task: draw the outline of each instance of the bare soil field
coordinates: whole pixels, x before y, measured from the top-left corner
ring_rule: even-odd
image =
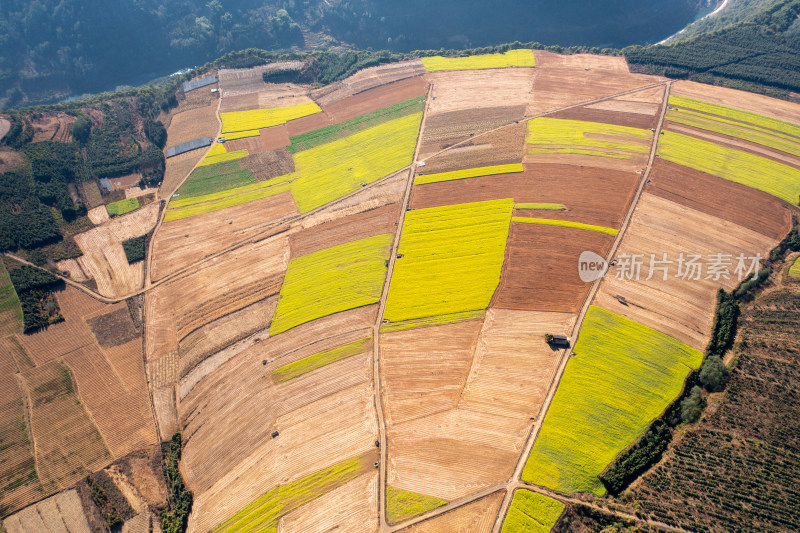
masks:
[[[3,529],[9,533],[28,533],[37,532],[60,533],[90,533],[91,529],[76,489],[71,489],[57,494],[39,502],[3,520]]]
[[[160,189],[160,198],[169,199],[178,188],[183,180],[192,170],[199,161],[206,155],[207,149],[200,149],[191,151],[166,159],[165,174]]]
[[[323,108],[335,102],[356,94],[387,84],[413,77],[419,76],[427,72],[419,59],[412,60],[376,66],[361,70],[352,76],[340,82],[336,82],[312,91],[311,96]]]
[[[66,355],[63,359],[74,375],[79,395],[99,430],[111,454],[117,458],[156,443],[155,427],[144,377],[141,337],[137,337],[128,343],[108,349],[104,353],[96,345],[92,344]]]
[[[384,206],[366,210],[361,213],[350,215],[301,230],[290,235],[289,241],[293,257],[299,257],[322,249],[384,233],[394,233],[396,229],[396,223],[399,219],[401,207],[400,203],[384,204]]]
[[[659,158],[655,160],[651,176],[652,184],[648,185],[647,191],[652,194],[749,229],[774,240],[780,240],[787,234],[791,226],[791,214],[797,210],[792,209],[783,201],[767,193],[680,165]]]
[[[35,476],[34,450],[26,426],[21,426],[21,421],[25,419],[26,413],[23,393],[17,380],[17,367],[9,345],[0,340],[0,438],[4,446],[0,450],[0,485],[2,489],[0,496],[0,503],[7,512],[20,508],[44,495],[38,480]]]
[[[128,198],[136,197],[140,199],[140,204],[151,203],[154,201],[158,193],[158,188],[154,188],[156,187],[142,189],[138,187],[132,187],[125,189],[125,197]]]
[[[280,194],[231,207],[222,210],[177,220],[162,224],[154,238],[152,250],[153,257],[150,278],[155,281],[175,271],[231,246],[267,229],[268,225],[280,219],[298,214],[297,209],[290,192]]]
[[[240,167],[251,171],[257,181],[265,181],[271,178],[291,173],[295,171],[294,162],[291,154],[285,147],[267,152],[254,154],[239,160]]]
[[[737,255],[754,256],[759,252],[764,257],[777,244],[777,240],[725,220],[645,192],[642,197],[616,256],[617,260],[624,254],[643,254],[640,278],[618,280],[614,267],[607,273],[594,304],[667,334],[699,350],[704,349],[708,341],[714,313],[717,289],[721,287],[731,291],[739,282],[734,272]],[[705,269],[709,254],[732,254],[729,279],[705,279],[709,273]],[[677,261],[680,253],[702,255],[699,263],[704,267],[699,280],[676,277],[678,269]],[[670,265],[666,281],[662,271],[654,271],[652,279],[647,280],[650,270],[650,255],[654,253],[659,261],[665,252],[675,264]]]
[[[404,331],[380,334],[380,349],[382,392],[387,427],[391,428],[406,421],[455,408],[461,395],[469,373],[482,322],[474,320],[459,323],[417,328]]]
[[[537,67],[543,69],[547,69],[557,67],[566,67],[574,69],[582,69],[589,68],[593,70],[600,70],[612,72],[618,74],[629,74],[628,64],[622,56],[608,56],[592,54],[559,54],[542,50],[534,50]]]
[[[671,94],[682,96],[757,113],[800,125],[800,107],[793,103],[758,94],[682,80],[674,83],[671,89]]]
[[[331,117],[323,110],[323,111],[288,121],[285,125],[288,131],[288,135],[291,136],[299,135],[305,133],[331,125],[333,123]]]
[[[178,95],[179,104],[176,112],[181,112],[203,107],[212,106],[216,106],[216,102],[219,97],[219,93],[212,93],[211,91],[216,85],[209,85],[209,86],[198,88],[187,93],[179,92]]]
[[[167,128],[168,136],[167,146],[174,146],[206,136],[214,138],[219,130],[219,124],[215,105],[208,106],[194,109],[174,114]],[[202,149],[193,152],[203,152],[206,150]]]
[[[505,106],[518,106],[528,104],[535,95],[533,91],[538,72],[528,68],[519,68],[515,69],[494,69],[455,71],[444,71],[428,73],[425,77],[433,86],[427,112],[431,117],[441,113],[454,111]]]
[[[650,93],[652,89],[635,93],[617,99],[612,99],[585,106],[584,109],[611,111],[645,115],[656,116],[660,109],[660,103],[653,103],[623,98],[631,98],[641,93]],[[663,88],[658,86],[659,98],[663,98]]]
[[[300,531],[311,533],[323,533],[337,530],[356,533],[370,533],[378,530],[379,505],[378,494],[378,471],[374,473],[366,474],[326,494],[283,516],[279,521],[277,529],[278,533],[288,533]]]
[[[110,218],[106,209],[105,205],[100,205],[90,210],[86,213],[92,223],[96,225],[99,225],[109,220]]]
[[[108,312],[86,320],[87,324],[94,335],[100,347],[104,349],[124,344],[140,336],[141,332],[137,329],[132,320],[127,305],[117,304],[110,307]]]
[[[285,84],[266,84],[263,80],[263,72],[291,68],[297,69],[302,68],[303,64],[301,61],[281,61],[251,68],[235,69],[220,69],[218,73],[219,87],[224,96],[232,96],[238,94],[245,94],[255,92],[269,88],[279,87]]]
[[[427,88],[427,84],[422,76],[416,76],[376,87],[361,92],[324,105],[323,109],[331,119],[333,123],[343,122],[361,115],[420,96],[424,99]]]
[[[225,112],[244,111],[258,109],[259,97],[258,91],[248,93],[224,97],[220,105],[220,112]],[[259,88],[263,89],[263,86]]]
[[[560,111],[548,116],[552,118],[578,120],[610,124],[625,126],[643,129],[649,129],[653,128],[657,125],[658,117],[654,114],[647,114],[624,111],[620,109],[614,110],[607,110],[595,108],[583,107]]]
[[[490,533],[493,528],[495,520],[506,491],[499,491],[490,495],[439,516],[401,530],[402,533]]]
[[[34,437],[37,471],[44,490],[48,492],[67,488],[86,475],[87,470],[98,470],[112,460],[97,429],[88,416],[75,391],[70,374],[65,366],[56,360],[42,366],[24,371],[22,377],[29,400],[29,411],[31,431]]]
[[[414,186],[410,206],[417,209],[460,203],[490,200],[512,197],[518,203],[539,202],[564,204],[567,210],[517,210],[518,215],[567,220],[615,228],[620,226],[641,177],[635,173],[559,164],[526,164],[524,172],[433,183]]]
[[[729,147],[767,158],[780,163],[800,169],[800,153],[794,156],[782,151],[771,149],[768,147],[734,137],[707,131],[701,129],[665,121],[663,129],[676,132],[710,141],[720,145]]]
[[[76,118],[64,113],[59,113],[56,115],[48,115],[36,120],[32,121],[32,125],[34,133],[32,142],[37,142],[49,140],[53,140],[63,142],[68,142],[71,136],[70,134],[72,125]]]
[[[135,173],[133,174],[128,174],[128,175],[116,178],[110,178],[109,180],[114,190],[123,190],[133,186],[137,184],[141,179],[141,173]]]
[[[506,125],[522,119],[526,107],[521,105],[448,112],[439,114],[426,119],[424,131],[420,149],[420,159],[477,135]],[[481,138],[475,140],[475,144],[485,143],[485,139]]]
[[[122,245],[125,240],[146,234],[156,225],[160,205],[152,203],[129,214],[116,218],[86,232],[73,236],[84,255],[77,260],[85,274],[97,283],[97,289],[99,293],[110,297],[126,295],[142,287],[144,280],[144,262],[129,264]]]
[[[250,155],[275,150],[290,145],[288,128],[284,123],[283,125],[275,126],[268,128],[261,128],[260,135],[231,140],[226,142],[226,148],[229,152],[243,149],[247,149]]]
[[[554,67],[538,68],[533,85],[532,97],[528,101],[527,115],[535,115],[582,102],[588,101],[664,81],[665,78],[647,75],[618,72],[612,69],[594,69],[585,71],[583,66]],[[576,56],[559,56],[566,58],[573,58]]]
[[[428,174],[468,168],[514,163],[518,163],[523,160],[525,139],[526,123],[519,122],[476,137],[472,140],[437,155],[429,156],[442,146],[436,143],[420,146],[419,159],[425,159],[426,166],[417,169],[419,174]]]
[[[615,237],[604,233],[565,227],[512,222],[501,280],[492,302],[492,307],[536,311],[549,311],[575,313],[581,308],[591,284],[582,282],[578,275],[578,258],[583,251],[591,250],[604,258]]]
[[[568,333],[576,317],[565,313],[537,313],[489,308],[485,320],[385,334],[381,341],[389,446],[388,484],[394,487],[448,500],[460,498],[510,477],[532,423],[530,418],[537,415],[558,361],[557,354],[543,340],[545,332]],[[426,412],[419,407],[427,405],[431,396],[435,407]],[[426,354],[430,360],[424,361],[420,354]],[[444,360],[446,371],[439,370]],[[477,324],[481,328],[476,339]]]

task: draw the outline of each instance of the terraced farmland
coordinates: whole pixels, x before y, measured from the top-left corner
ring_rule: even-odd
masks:
[[[698,367],[702,360],[702,354],[668,336],[597,307],[591,307],[586,317],[579,340],[575,348],[576,357],[569,362],[522,475],[522,480],[563,492],[590,492],[601,496],[606,490],[596,476],[659,415],[679,393],[689,369]]]

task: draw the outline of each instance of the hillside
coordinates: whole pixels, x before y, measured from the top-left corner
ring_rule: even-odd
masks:
[[[796,499],[784,473],[793,470],[791,413],[783,421],[773,407],[790,400],[792,314],[800,189],[800,104],[727,88],[630,71],[625,57],[503,46],[468,55],[411,57],[371,52],[285,56],[255,50],[234,54],[165,85],[15,113],[2,153],[0,208],[10,221],[40,216],[50,239],[18,243],[20,231],[9,231],[0,273],[0,394],[0,505],[5,531],[331,531],[482,532],[713,529],[719,509],[735,509],[734,520],[780,531],[797,529],[790,514],[769,510],[772,499],[791,509]],[[728,459],[692,450],[700,436],[749,460],[771,492],[737,504],[748,483],[735,470],[708,467]],[[715,479],[712,492],[695,476],[684,484],[687,471]]]

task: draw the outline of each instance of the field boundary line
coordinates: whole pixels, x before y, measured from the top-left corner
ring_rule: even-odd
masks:
[[[387,519],[386,496],[388,447],[385,418],[383,410],[380,368],[380,329],[382,322],[403,227],[414,183],[416,163],[422,142],[430,99],[432,85],[428,83],[425,105],[418,133],[416,145],[411,164],[408,168],[407,181],[390,256],[375,323],[373,327],[373,382],[374,398],[378,420],[380,448],[379,481],[378,487],[379,495],[379,532],[393,531],[389,525]]]
[[[590,306],[602,283],[603,277],[593,283],[585,299],[571,331],[570,340],[570,347],[565,350],[547,394],[535,421],[509,484],[521,483],[521,475],[528,457],[541,429],[545,417],[551,405],[567,365],[579,336],[581,327]],[[619,231],[606,256],[606,261],[610,261],[618,249],[627,231],[645,186],[648,181],[655,157],[660,134],[668,104],[668,98],[672,82],[666,82],[664,92],[661,111],[651,144],[650,156],[636,191],[630,202],[628,210]],[[511,502],[510,493],[513,497],[513,491],[508,491],[500,508],[492,533],[499,533]]]

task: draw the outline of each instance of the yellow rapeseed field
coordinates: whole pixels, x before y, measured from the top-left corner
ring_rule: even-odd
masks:
[[[633,153],[644,154],[649,152],[653,133],[643,129],[585,121],[540,117],[529,121],[526,143],[532,146],[529,150],[529,154],[551,153],[576,154],[617,158],[629,158]]]
[[[224,112],[219,114],[223,124],[222,133],[227,134],[233,132],[250,131],[283,124],[290,120],[321,112],[317,103],[309,102],[292,106],[242,111]]]
[[[501,533],[549,533],[559,518],[565,507],[563,503],[538,493],[518,488],[514,493],[510,507],[504,521]]]
[[[230,161],[246,157],[250,154],[247,149],[242,149],[231,152],[225,152],[214,154],[210,154],[205,156],[198,166],[207,166],[226,161]],[[214,145],[218,147],[223,145]]]
[[[403,257],[396,260],[386,305],[384,317],[394,322],[480,310],[487,307],[499,282],[514,204],[513,199],[496,200],[415,210],[407,213],[400,241],[399,252]]]
[[[523,172],[524,170],[523,166],[520,162],[519,164],[510,164],[490,166],[473,168],[433,174],[417,176],[414,184],[419,185],[438,182],[501,174]]]
[[[535,57],[533,51],[529,49],[516,49],[501,53],[487,54],[464,57],[452,57],[434,56],[420,58],[427,71],[463,70],[480,69],[491,69],[511,67],[531,67],[535,66]]]
[[[559,226],[587,230],[596,231],[612,235],[617,235],[618,230],[612,228],[564,220],[558,220],[541,218],[521,217],[514,216],[511,220],[515,222]]]

